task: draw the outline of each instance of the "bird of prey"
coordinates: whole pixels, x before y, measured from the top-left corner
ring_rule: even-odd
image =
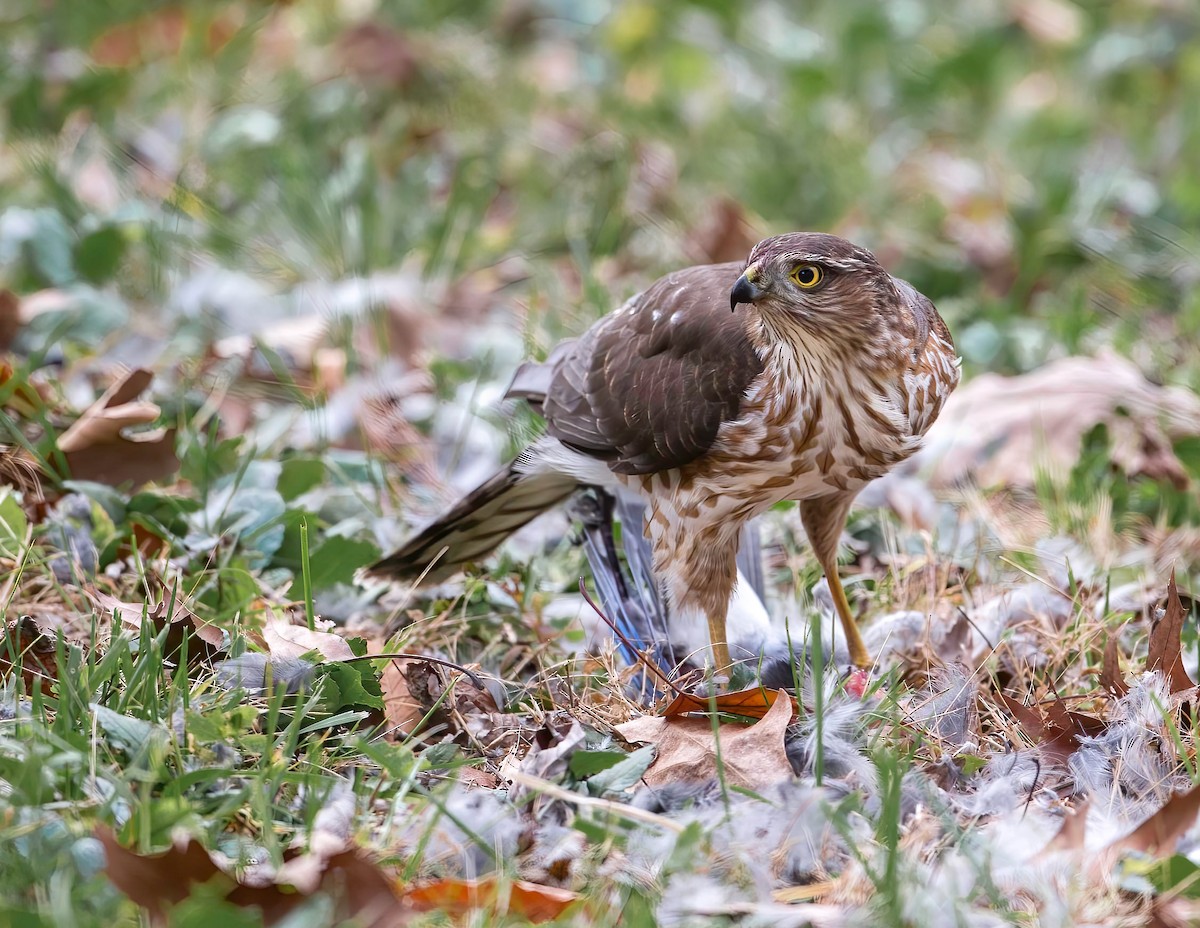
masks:
[[[871,662],[837,574],[836,551],[851,503],[862,486],[913,454],[959,379],[959,364],[949,331],[930,300],[885,270],[870,252],[832,234],[796,232],[765,239],[754,246],[746,262],[696,266],[669,274],[539,362],[520,365],[507,395],[527,399],[546,420],[546,434],[396,552],[369,569],[376,576],[441,578],[489,552],[510,534],[584,485],[642,497],[653,568],[670,606],[672,640],[710,646],[719,673],[730,667],[725,618],[736,580],[735,558],[743,525],[781,500],[797,500],[808,541],[828,581],[853,665],[865,671]]]

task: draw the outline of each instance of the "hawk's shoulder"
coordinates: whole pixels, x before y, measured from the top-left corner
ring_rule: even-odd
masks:
[[[549,433],[575,449],[606,459],[615,473],[648,474],[687,464],[710,449],[723,422],[737,417],[746,390],[763,368],[747,333],[744,315],[730,312],[728,294],[743,266],[732,263],[692,267],[665,276],[613,313],[597,322],[564,352],[553,355],[543,408]]]

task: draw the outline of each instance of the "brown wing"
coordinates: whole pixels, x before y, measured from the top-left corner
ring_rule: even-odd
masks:
[[[912,345],[912,354],[907,376],[904,381],[905,388],[910,394],[907,405],[913,433],[923,435],[936,419],[949,395],[957,385],[960,377],[960,369],[953,341],[948,328],[931,301],[905,281],[892,277],[903,303],[912,317],[915,329]]]
[[[575,449],[606,459],[617,474],[648,474],[685,464],[709,450],[723,421],[736,417],[746,390],[763,367],[747,335],[744,314],[729,311],[729,292],[743,266],[733,263],[693,267],[664,277],[618,311],[602,319],[552,361],[548,386],[542,405],[549,433]],[[530,370],[517,376],[532,380]]]

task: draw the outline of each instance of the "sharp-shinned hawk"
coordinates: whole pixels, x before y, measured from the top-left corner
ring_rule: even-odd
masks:
[[[913,454],[959,379],[959,365],[949,331],[930,300],[883,269],[871,253],[834,235],[802,232],[768,238],[754,246],[746,263],[696,266],[667,275],[574,339],[559,344],[545,362],[527,362],[518,369],[508,395],[526,399],[545,417],[548,433],[399,550],[372,567],[372,574],[395,577],[441,577],[488,553],[512,532],[586,484],[639,495],[646,501],[645,532],[652,547],[654,570],[671,604],[671,637],[695,643],[711,642],[717,669],[729,667],[725,615],[736,579],[735,559],[741,527],[777,502],[797,499],[809,543],[828,580],[854,665],[865,669],[871,663],[837,574],[836,551],[852,500],[864,485]]]

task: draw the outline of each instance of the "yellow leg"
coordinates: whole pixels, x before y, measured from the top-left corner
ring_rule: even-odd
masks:
[[[844,631],[852,665],[861,669],[870,669],[872,662],[862,638],[851,610],[835,565],[825,571],[827,580],[838,616]]]
[[[825,574],[846,639],[852,664],[856,667],[865,670],[870,668],[871,660],[856,624],[838,574],[836,556],[839,537],[844,527],[848,510],[855,494],[852,492],[802,500],[800,507],[801,519],[813,551]]]
[[[732,663],[726,637],[726,628],[725,615],[715,615],[711,612],[707,613],[709,636],[715,663],[714,675],[720,676],[728,673]]]

